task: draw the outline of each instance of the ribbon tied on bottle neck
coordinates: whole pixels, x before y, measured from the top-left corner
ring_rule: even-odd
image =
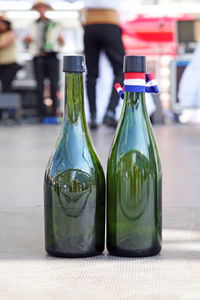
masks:
[[[159,91],[156,79],[155,78],[155,74],[153,73],[146,74],[144,73],[130,73],[130,72],[124,74],[124,85],[123,87],[118,83],[115,84],[115,88],[121,98],[124,99],[124,92],[132,92],[155,93],[159,93]]]

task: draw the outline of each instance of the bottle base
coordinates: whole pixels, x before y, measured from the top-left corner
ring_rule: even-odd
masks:
[[[124,257],[146,257],[155,256],[159,254],[161,250],[161,246],[156,246],[158,247],[155,247],[143,250],[131,250],[115,248],[116,249],[109,249],[109,247],[108,246],[108,251],[110,255]]]
[[[85,253],[62,253],[46,250],[47,254],[47,255],[55,257],[66,258],[84,258],[97,256],[102,254],[103,252],[104,251]]]

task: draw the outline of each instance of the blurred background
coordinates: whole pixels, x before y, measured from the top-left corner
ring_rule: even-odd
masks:
[[[151,112],[152,122],[156,123],[183,122],[200,122],[200,115],[199,111],[200,103],[197,90],[198,82],[192,85],[186,89],[183,81],[183,90],[181,90],[181,79],[184,71],[189,64],[191,68],[195,51],[198,51],[198,43],[200,36],[200,5],[197,0],[192,0],[189,5],[183,0],[125,0],[120,2],[119,11],[120,17],[120,25],[122,29],[122,38],[126,54],[141,55],[147,55],[148,72],[155,72],[159,84],[160,92],[159,96],[154,97],[155,106]],[[35,2],[26,0],[12,1],[8,0],[4,1],[0,0],[0,16],[9,20],[16,35],[17,50],[16,61],[22,68],[16,72],[11,85],[12,98],[8,101],[6,96],[0,93],[1,124],[16,117],[19,122],[34,122],[38,113],[37,108],[37,84],[33,69],[33,55],[29,46],[25,41],[26,36],[30,33],[31,24],[39,17],[38,11],[32,9]],[[46,12],[47,17],[59,24],[63,41],[60,45],[58,55],[60,68],[59,75],[59,83],[57,91],[57,116],[62,115],[63,107],[63,87],[62,56],[73,53],[80,54],[84,53],[83,36],[83,28],[81,24],[80,12],[84,9],[84,1],[50,1],[51,9]],[[111,66],[102,50],[99,63],[100,73],[97,85],[97,120],[100,124],[108,103],[113,80],[113,74]],[[47,77],[44,82],[44,104],[48,107],[53,104],[50,93],[50,83]],[[199,72],[196,64],[189,72],[189,78]],[[122,104],[120,100],[115,118],[119,118]],[[86,114],[89,119],[87,100],[86,102]],[[19,111],[15,115],[15,110]]]

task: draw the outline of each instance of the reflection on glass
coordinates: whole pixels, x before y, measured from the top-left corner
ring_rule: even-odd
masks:
[[[149,119],[147,113],[143,95],[142,93],[126,93],[122,114],[115,138],[112,146],[108,163],[107,182],[107,199],[108,203],[107,224],[107,246],[108,250],[111,254],[123,256],[145,256],[157,254],[161,248],[161,182],[162,178],[160,160],[155,140]]]
[[[87,201],[92,192],[92,179],[89,174],[87,174],[79,170],[67,170],[56,177],[54,183],[54,189],[55,195],[53,207],[57,205],[63,209],[64,214],[73,217],[79,217],[82,212],[87,205]],[[91,196],[95,197],[95,194]],[[94,188],[95,190],[95,185]]]
[[[93,149],[86,125],[83,104],[83,80],[82,73],[66,73],[65,110],[65,115],[60,136],[55,149],[50,159],[46,169],[44,185],[45,211],[45,230],[46,250],[49,254],[57,256],[72,257],[92,256],[101,253],[104,249],[105,223],[105,180],[103,170],[96,154]]]

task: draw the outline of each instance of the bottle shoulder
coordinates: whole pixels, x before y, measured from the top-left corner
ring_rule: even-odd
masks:
[[[153,131],[150,124],[147,120],[143,120],[140,122],[136,122],[132,120],[122,120],[121,124],[120,124],[115,137],[110,153],[109,160],[109,164],[118,164],[120,161],[125,160],[131,163],[138,163],[144,161],[148,161],[152,164],[159,164],[160,166],[160,161],[159,154],[156,142]]]
[[[50,157],[46,170],[46,176],[50,176],[55,178],[57,175],[62,173],[68,170],[77,170],[78,172],[82,171],[88,174],[92,175],[96,172],[103,174],[103,170],[100,162],[98,157],[95,152],[92,145],[89,140],[85,137],[81,136],[78,137],[66,135],[60,135],[57,142],[54,150]]]

